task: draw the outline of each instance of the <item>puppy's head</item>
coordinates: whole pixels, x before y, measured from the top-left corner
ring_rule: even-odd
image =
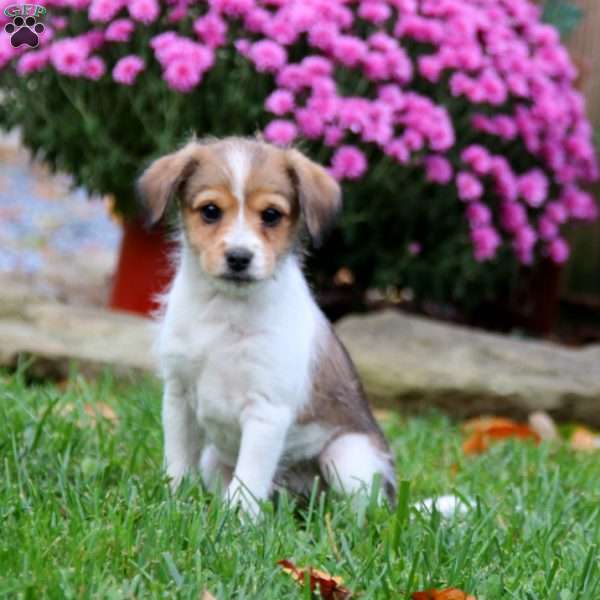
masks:
[[[144,172],[139,181],[139,189],[150,209],[153,222],[159,221],[172,198],[179,197],[185,235],[189,246],[197,257],[204,272],[215,279],[231,282],[238,286],[270,278],[283,257],[293,249],[303,224],[313,241],[318,241],[340,207],[340,187],[325,170],[294,149],[282,149],[257,140],[238,138],[227,138],[211,142],[193,142],[174,153],[158,159]]]

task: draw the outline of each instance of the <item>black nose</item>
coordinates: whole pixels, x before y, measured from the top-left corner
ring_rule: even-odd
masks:
[[[238,273],[247,269],[253,257],[253,253],[245,248],[236,248],[229,250],[226,254],[226,258],[228,266],[230,270]]]

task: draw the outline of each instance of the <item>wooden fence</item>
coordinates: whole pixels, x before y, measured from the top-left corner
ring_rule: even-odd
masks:
[[[600,134],[600,0],[576,0],[576,4],[584,10],[584,20],[571,35],[568,42],[571,52],[581,71],[581,87],[587,98],[588,113],[596,131]],[[573,255],[563,281],[563,295],[570,296],[584,294],[597,295],[600,303],[600,222],[586,227],[578,227],[571,232],[569,236],[573,246]],[[600,199],[600,186],[596,186],[596,194]]]

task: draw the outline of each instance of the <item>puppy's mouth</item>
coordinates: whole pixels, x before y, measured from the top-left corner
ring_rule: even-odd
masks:
[[[236,273],[228,272],[221,275],[219,278],[225,281],[234,283],[241,286],[249,284],[257,281],[257,279],[246,273]]]

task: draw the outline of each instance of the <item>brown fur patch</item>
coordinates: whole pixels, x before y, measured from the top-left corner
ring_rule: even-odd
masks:
[[[327,172],[324,168],[312,161],[296,150],[288,150],[289,167],[296,186],[301,207],[309,234],[315,245],[319,243],[324,233],[334,220],[341,207],[341,191],[339,185]]]
[[[365,433],[372,436],[378,448],[387,450],[387,444],[379,427],[373,416],[361,383],[349,355],[331,327],[328,326],[321,344],[320,352],[316,358],[313,376],[313,387],[311,401],[299,418],[300,423],[325,422],[342,433],[347,432]]]

